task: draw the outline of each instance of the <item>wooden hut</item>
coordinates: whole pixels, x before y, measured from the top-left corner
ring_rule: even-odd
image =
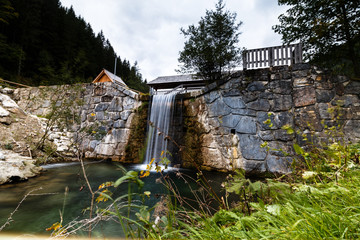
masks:
[[[105,69],[103,69],[98,76],[94,79],[92,83],[108,82],[112,82],[127,87],[127,86],[123,80],[118,76],[112,73]]]

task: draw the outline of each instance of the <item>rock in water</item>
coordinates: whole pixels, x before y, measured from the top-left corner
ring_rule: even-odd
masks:
[[[26,180],[31,177],[34,177],[42,171],[42,168],[35,165],[35,160],[29,157],[25,157],[11,151],[7,150],[0,152],[0,159],[2,155],[6,160],[0,161],[0,184],[2,184],[14,181],[19,181]]]

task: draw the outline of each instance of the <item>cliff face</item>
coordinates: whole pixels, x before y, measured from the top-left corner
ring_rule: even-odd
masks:
[[[182,96],[184,100],[184,135],[186,139],[184,151],[188,152],[205,169],[230,170],[237,168],[245,169],[249,173],[261,173],[265,172],[280,173],[289,172],[294,153],[293,143],[307,144],[302,140],[304,135],[318,142],[329,139],[329,130],[332,126],[336,133],[343,133],[346,141],[356,142],[360,140],[360,82],[353,81],[342,76],[331,76],[313,66],[306,64],[299,64],[292,67],[278,67],[240,72],[227,81],[210,85],[205,90]],[[183,164],[192,165],[184,153]],[[284,126],[293,130],[292,134],[288,134]]]

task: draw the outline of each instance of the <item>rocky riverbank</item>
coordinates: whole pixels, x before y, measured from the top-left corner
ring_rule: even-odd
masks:
[[[12,94],[13,90],[8,88],[0,88],[0,184],[16,181],[26,180],[30,177],[34,177],[41,172],[42,168],[35,165],[34,153],[31,150],[34,144],[40,139],[43,134],[43,129],[41,120],[37,117],[29,114],[24,111],[8,96]]]
[[[35,160],[30,157],[26,157],[12,151],[8,150],[0,150],[0,184],[8,183],[10,182],[26,180],[31,177],[34,177],[39,174],[42,170],[42,168],[35,165]]]

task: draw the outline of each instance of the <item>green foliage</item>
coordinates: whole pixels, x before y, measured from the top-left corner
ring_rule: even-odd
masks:
[[[290,0],[279,0],[279,5],[287,5],[291,7],[285,13],[279,16],[280,25],[273,26],[274,31],[282,35],[282,38],[285,43],[291,43],[297,41],[303,42],[308,58],[317,60],[317,63],[321,63],[327,67],[331,67],[335,70],[349,71],[349,67],[345,65],[351,65],[351,73],[359,77],[360,75],[360,47],[359,43],[360,37],[359,32],[358,21],[360,13],[359,1],[329,0],[302,0],[298,1]]]
[[[150,213],[151,209],[144,205],[145,199],[149,197],[151,193],[147,191],[142,193],[135,192],[133,185],[135,185],[139,191],[144,186],[144,182],[139,179],[138,172],[132,171],[126,171],[124,167],[118,166],[124,175],[114,182],[107,182],[100,185],[96,193],[99,195],[96,200],[97,203],[104,202],[108,200],[112,202],[107,208],[103,208],[100,204],[97,213],[105,215],[111,215],[117,218],[121,226],[126,237],[136,238],[142,236],[145,228],[148,224],[150,220]],[[128,192],[116,198],[112,197],[113,193],[108,188],[118,188],[118,186],[128,184]],[[131,218],[131,212],[135,212],[136,219]],[[136,199],[134,198],[139,197],[143,200],[140,202]]]
[[[214,10],[207,10],[205,17],[202,17],[198,24],[198,26],[190,25],[187,30],[182,28],[181,31],[187,40],[185,43],[184,50],[180,52],[179,62],[183,64],[181,67],[180,72],[195,72],[199,78],[212,82],[227,76],[233,68],[239,64],[241,52],[237,46],[239,33],[238,30],[242,23],[243,22],[236,23],[236,13],[232,13],[224,9],[225,7],[222,0],[219,0]]]
[[[14,18],[18,17],[18,14],[12,6],[11,1],[7,0],[0,0],[0,23],[7,24],[9,24],[8,20]]]
[[[12,143],[6,143],[5,145],[4,143],[4,148],[7,150],[13,150],[14,147]]]
[[[191,231],[187,231],[189,239],[302,239],[357,239],[360,235],[359,229],[360,219],[360,204],[357,199],[359,196],[359,181],[360,171],[358,170],[352,172],[338,182],[319,184],[313,186],[300,184],[293,185],[287,184],[292,190],[281,192],[282,198],[275,201],[271,205],[260,202],[250,202],[253,212],[250,216],[244,216],[244,214],[234,209],[230,211],[220,210],[211,218],[203,218],[199,219],[199,223],[188,227]]]
[[[144,92],[148,92],[147,86],[140,73],[136,62],[132,66],[127,59],[121,59],[115,52],[109,41],[104,36],[102,32],[95,34],[90,26],[83,18],[76,16],[72,7],[68,8],[62,7],[59,0],[15,0],[11,1],[3,0],[0,3],[0,44],[0,75],[5,79],[33,86],[46,85],[72,84],[82,82],[91,82],[103,68],[113,70],[115,57],[117,61],[117,74],[127,83],[129,87]],[[9,24],[1,24],[4,20]]]

